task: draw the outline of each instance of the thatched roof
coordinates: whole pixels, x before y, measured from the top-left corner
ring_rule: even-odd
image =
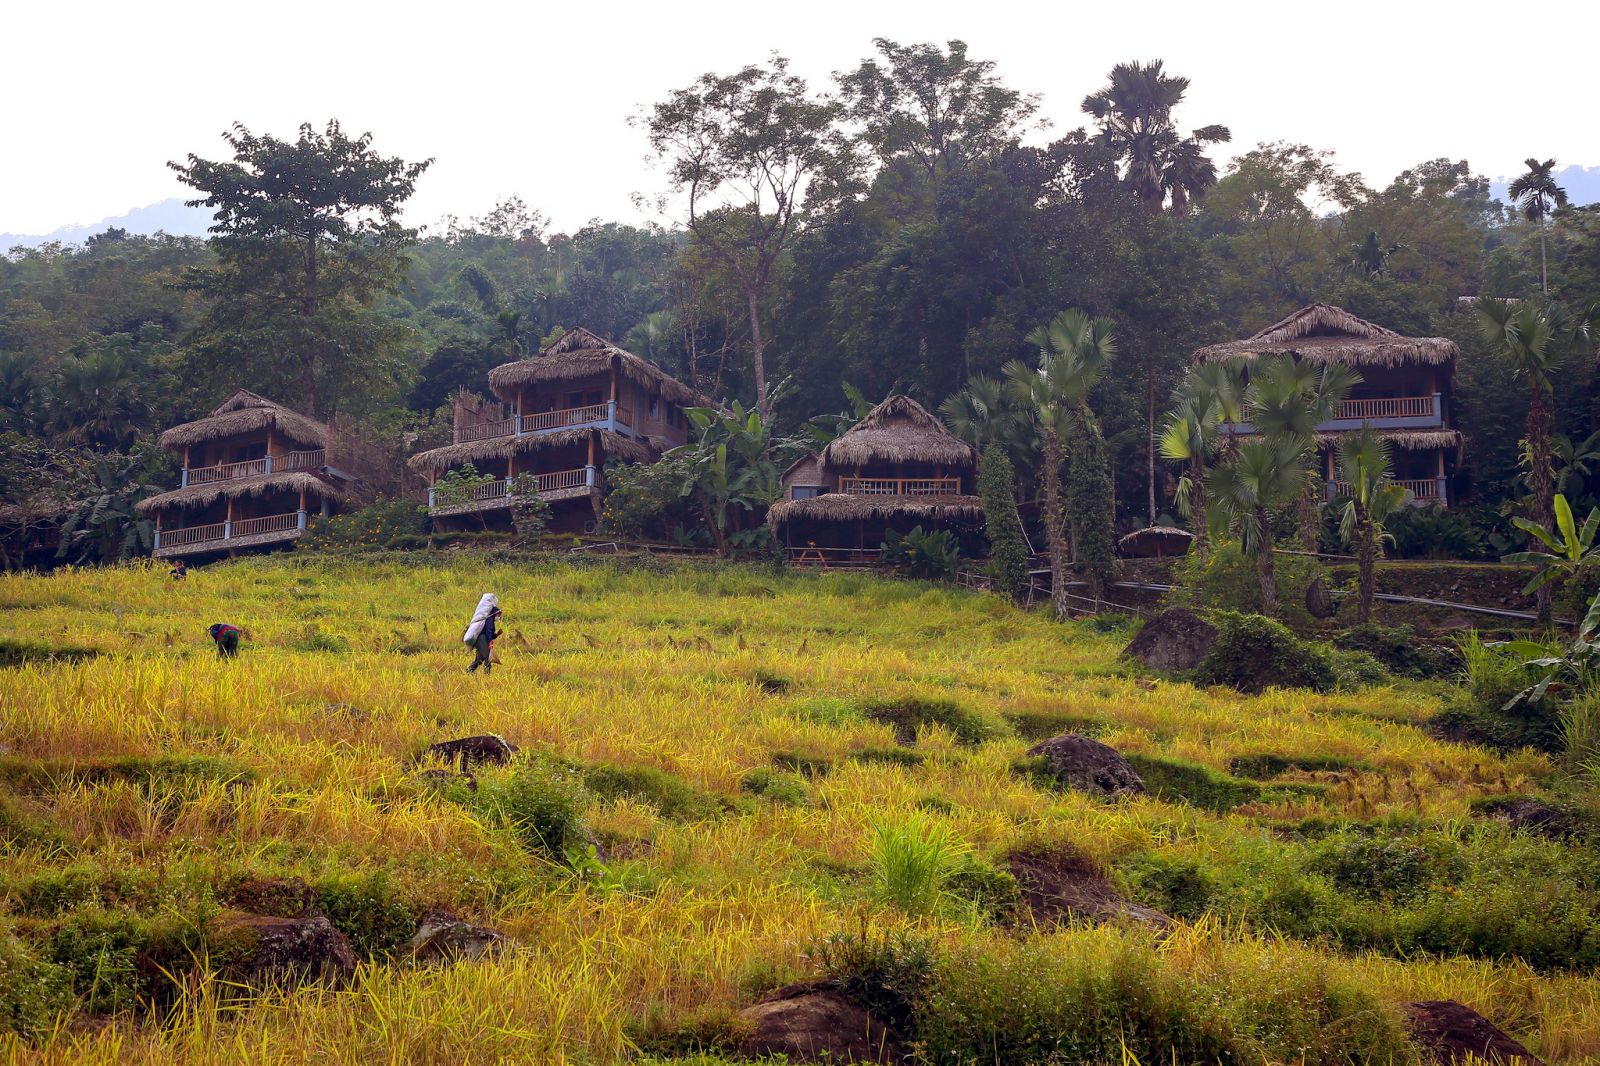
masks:
[[[1443,337],[1411,338],[1365,320],[1335,306],[1318,303],[1303,308],[1246,339],[1212,345],[1198,350],[1194,356],[1196,362],[1213,362],[1235,357],[1253,358],[1264,355],[1289,354],[1307,362],[1390,367],[1407,364],[1447,364],[1459,357],[1458,345]]]
[[[171,507],[203,507],[220,498],[239,498],[257,496],[280,491],[303,492],[343,503],[350,499],[348,489],[333,476],[311,471],[294,471],[266,474],[185,487],[145,498],[136,504],[136,510],[142,514]]]
[[[1194,537],[1191,532],[1176,527],[1152,526],[1128,534],[1118,539],[1117,546],[1121,555],[1132,557],[1168,557],[1184,555],[1190,548]]]
[[[176,451],[186,446],[258,430],[271,426],[290,440],[314,448],[326,447],[328,431],[324,424],[246,390],[240,389],[204,418],[169,428],[160,435],[159,442],[163,448]]]
[[[571,428],[549,433],[533,434],[518,437],[509,435],[455,444],[419,453],[408,460],[408,467],[420,474],[438,474],[450,468],[470,463],[476,465],[493,460],[504,462],[514,455],[529,454],[538,450],[586,442],[589,432],[599,433],[599,442],[607,457],[634,462],[653,462],[659,454],[651,444],[606,430],[586,428]]]
[[[984,513],[982,497],[965,495],[919,496],[874,496],[828,493],[807,499],[779,501],[770,506],[768,520],[774,527],[793,520],[851,521],[882,519],[901,516],[929,518],[950,518],[981,519]]]
[[[712,401],[671,377],[650,361],[627,351],[580,327],[571,330],[536,356],[495,367],[488,375],[490,387],[500,399],[510,401],[518,389],[530,385],[585,379],[606,372],[614,365],[622,376],[682,407],[713,406]]]
[[[1461,434],[1454,430],[1375,430],[1375,435],[1401,450],[1425,450],[1458,448],[1461,443]],[[1342,438],[1355,435],[1360,430],[1347,430],[1316,433],[1317,445],[1335,447]]]
[[[822,454],[823,463],[830,468],[844,468],[876,462],[923,463],[970,468],[976,464],[976,449],[949,431],[942,422],[915,401],[904,395],[894,395],[876,406],[851,429],[827,445]]]

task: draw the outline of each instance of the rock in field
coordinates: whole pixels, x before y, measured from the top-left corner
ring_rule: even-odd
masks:
[[[1487,807],[1483,811],[1487,816],[1503,822],[1511,828],[1552,839],[1563,839],[1577,834],[1577,826],[1573,818],[1567,813],[1537,800],[1526,798],[1515,798],[1496,803]]]
[[[1037,924],[1055,924],[1075,919],[1100,923],[1116,923],[1149,926],[1164,930],[1172,926],[1172,919],[1162,912],[1128,901],[1118,893],[1094,863],[1070,847],[1022,850],[1008,857],[1007,864],[1020,889],[1023,905]]]
[[[740,1044],[740,1055],[751,1058],[784,1055],[792,1062],[865,1063],[893,1063],[903,1061],[903,1049],[892,1031],[828,982],[813,982],[788,986],[773,992],[738,1014],[750,1034]]]
[[[1106,796],[1141,793],[1146,791],[1144,782],[1127,761],[1113,748],[1077,733],[1066,732],[1029,748],[1028,755],[1043,758],[1056,781],[1063,786]]]
[[[1465,1063],[1470,1054],[1478,1060],[1502,1063],[1508,1066],[1544,1066],[1543,1062],[1522,1045],[1474,1010],[1454,1000],[1432,1000],[1407,1003],[1404,1008],[1412,1034],[1434,1060],[1443,1066]]]
[[[1198,614],[1183,608],[1170,608],[1149,621],[1122,652],[1153,669],[1178,672],[1196,669],[1210,652],[1217,638],[1217,629]]]
[[[463,772],[470,766],[478,764],[501,764],[508,762],[517,749],[498,735],[490,734],[460,738],[433,744],[425,751],[425,756],[452,762],[458,762]]]
[[[354,975],[357,962],[348,940],[324,917],[292,918],[245,914],[222,918],[212,932],[212,955],[221,959],[228,976],[253,986],[298,983],[341,984]]]
[[[496,954],[505,949],[508,942],[505,936],[493,930],[468,923],[443,910],[433,910],[424,914],[414,935],[409,942],[411,958],[419,964],[430,965],[445,964],[462,960],[471,961]]]

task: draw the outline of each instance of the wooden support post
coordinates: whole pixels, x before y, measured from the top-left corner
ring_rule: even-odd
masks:
[[[596,466],[596,444],[597,434],[592,430],[588,436],[588,451],[587,466]]]

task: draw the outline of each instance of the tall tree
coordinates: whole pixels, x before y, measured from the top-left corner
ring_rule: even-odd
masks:
[[[1536,223],[1539,230],[1541,259],[1540,264],[1541,292],[1548,297],[1547,253],[1546,248],[1546,221],[1554,210],[1566,206],[1568,199],[1565,190],[1555,182],[1553,171],[1557,162],[1553,159],[1541,161],[1531,157],[1525,160],[1527,171],[1510,184],[1508,193],[1527,219]]]
[[[1126,180],[1152,214],[1160,214],[1170,191],[1175,215],[1187,214],[1189,200],[1201,196],[1216,180],[1216,168],[1204,154],[1204,145],[1230,141],[1232,133],[1223,125],[1210,125],[1196,129],[1186,139],[1178,131],[1172,114],[1187,92],[1190,79],[1166,75],[1161,59],[1146,63],[1118,63],[1111,71],[1108,85],[1083,99],[1082,110],[1094,117],[1100,128],[1100,136],[1123,160]]]
[[[1287,436],[1263,437],[1245,442],[1228,462],[1214,467],[1206,474],[1206,491],[1215,534],[1231,530],[1240,536],[1243,551],[1257,561],[1262,611],[1270,616],[1277,612],[1273,535],[1274,515],[1298,500],[1304,481],[1304,443]]]
[[[789,60],[775,53],[765,66],[750,65],[729,76],[706,75],[655,105],[644,119],[652,149],[667,165],[671,189],[687,199],[687,225],[695,240],[734,276],[745,300],[757,407],[765,419],[771,412],[762,307],[781,256],[804,222],[807,192],[830,191],[847,181],[852,157],[837,126],[842,106],[813,95],[804,79],[789,72]]]
[[[252,347],[262,345],[297,364],[302,406],[307,414],[317,414],[319,375],[372,357],[385,332],[359,311],[398,285],[403,250],[416,242],[417,230],[400,225],[398,213],[433,160],[411,163],[374,152],[370,132],[351,139],[334,119],[321,132],[303,123],[294,142],[254,133],[238,122],[222,135],[233,152],[232,160],[210,161],[190,153],[185,163],[168,162],[181,180],[201,194],[187,204],[212,210],[218,267],[201,275],[200,286],[221,303],[238,342],[236,356],[250,358]]]
[[[1004,374],[1011,396],[1020,413],[1037,428],[1044,458],[1041,477],[1044,500],[1044,517],[1052,569],[1052,593],[1058,618],[1067,614],[1066,569],[1068,551],[1067,524],[1062,488],[1062,467],[1065,456],[1064,445],[1088,412],[1088,395],[1118,351],[1111,322],[1103,318],[1092,318],[1079,309],[1061,312],[1046,326],[1031,333],[1028,340],[1040,349],[1037,368],[1017,359],[1005,365]],[[1105,521],[1104,513],[1084,516],[1082,521]],[[1098,583],[1098,573],[1090,578]]]
[[[1411,494],[1393,481],[1390,445],[1365,424],[1360,432],[1340,439],[1338,456],[1340,477],[1348,497],[1340,515],[1340,533],[1346,544],[1355,546],[1358,560],[1358,621],[1369,622],[1375,589],[1375,565],[1387,534],[1385,524],[1389,517],[1408,503]]]
[[[1285,356],[1260,360],[1253,373],[1247,393],[1251,424],[1261,433],[1301,445],[1304,485],[1295,506],[1302,550],[1313,554],[1319,550],[1321,502],[1324,486],[1323,474],[1316,468],[1316,426],[1332,419],[1351,388],[1363,379],[1352,369],[1339,363],[1320,366]]]

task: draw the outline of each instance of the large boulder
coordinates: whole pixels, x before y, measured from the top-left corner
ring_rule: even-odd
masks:
[[[1113,748],[1075,732],[1067,732],[1044,741],[1030,748],[1027,755],[1042,759],[1047,772],[1059,785],[1108,797],[1146,792],[1145,784],[1129,763]]]
[[[239,913],[221,918],[212,930],[211,950],[228,977],[254,987],[274,985],[311,983],[342,984],[354,975],[358,963],[348,940],[324,917],[280,917]]]
[[[746,1034],[738,1050],[745,1057],[758,1058],[782,1055],[792,1062],[863,1063],[896,1063],[904,1060],[904,1050],[893,1032],[828,981],[791,985],[771,993],[738,1015]]]
[[[1466,1063],[1470,1055],[1476,1061],[1498,1062],[1511,1066],[1544,1066],[1543,1062],[1517,1041],[1473,1009],[1453,1000],[1429,1000],[1406,1004],[1404,1008],[1412,1034],[1436,1062],[1444,1066]]]
[[[1008,856],[1007,865],[1020,890],[1022,904],[1034,922],[1041,925],[1064,923],[1072,920],[1151,927],[1165,931],[1172,926],[1172,919],[1162,912],[1128,901],[1117,892],[1101,870],[1091,860],[1069,847],[1027,849]]]
[[[1173,672],[1182,672],[1196,669],[1211,651],[1217,639],[1217,628],[1194,612],[1180,607],[1167,610],[1149,621],[1126,647],[1123,654],[1135,659],[1152,669]]]
[[[481,764],[502,764],[508,762],[516,752],[517,748],[496,734],[465,737],[433,744],[424,752],[424,757],[458,764],[464,774],[471,766]]]
[[[508,939],[499,932],[466,922],[447,911],[433,910],[425,913],[408,945],[411,957],[415,962],[425,965],[446,964],[462,960],[471,961],[498,954],[508,945]]]

